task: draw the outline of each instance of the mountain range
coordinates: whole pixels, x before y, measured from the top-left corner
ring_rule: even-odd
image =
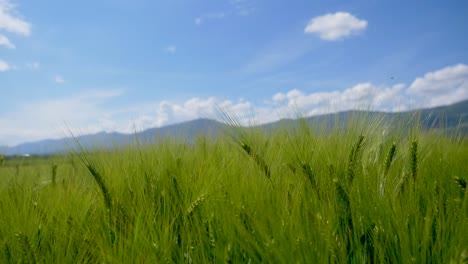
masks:
[[[201,134],[208,134],[214,137],[222,133],[227,128],[226,124],[214,120],[206,119],[198,119],[190,121],[158,128],[152,128],[139,132],[131,134],[118,133],[116,132],[111,133],[101,132],[96,134],[79,136],[75,138],[50,139],[27,143],[20,144],[12,147],[0,146],[0,154],[9,156],[24,155],[49,155],[73,150],[78,148],[77,140],[85,149],[100,148],[109,148],[117,146],[124,146],[132,143],[137,139],[143,144],[149,143],[168,136],[191,141]],[[386,123],[390,124],[399,120],[409,120],[415,116],[422,128],[429,129],[441,129],[448,133],[457,133],[463,136],[468,135],[468,99],[464,101],[450,105],[395,113],[390,113],[370,111],[347,111],[329,114],[307,117],[305,118],[307,122],[318,124],[332,124],[336,125],[336,120],[344,123],[354,116],[381,117]],[[292,126],[297,123],[297,119],[283,119],[278,121],[258,126],[258,128],[269,130],[283,126],[287,127]]]

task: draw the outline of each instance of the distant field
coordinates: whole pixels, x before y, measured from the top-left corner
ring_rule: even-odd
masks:
[[[226,130],[223,136],[214,138],[199,137],[191,144],[169,138],[151,146],[138,144],[118,150],[73,153],[69,155],[45,158],[17,158],[3,161],[0,166],[0,263],[134,262],[145,263],[385,263],[466,263],[468,259],[468,196],[465,191],[468,172],[468,144],[464,138],[451,137],[413,127],[386,130],[378,119],[354,118],[345,126],[330,130],[317,128],[304,121],[291,128],[278,127],[267,133],[254,129],[248,130],[234,126]]]

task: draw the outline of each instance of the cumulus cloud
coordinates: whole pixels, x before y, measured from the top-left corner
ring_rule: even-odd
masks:
[[[154,127],[159,127],[198,118],[206,118],[219,119],[219,108],[237,116],[242,125],[246,125],[268,123],[300,112],[306,116],[358,109],[394,112],[417,108],[453,103],[467,98],[467,65],[460,64],[444,68],[415,79],[410,86],[403,84],[390,85],[362,82],[342,90],[318,92],[306,92],[296,89],[273,94],[268,102],[263,104],[255,104],[251,101],[243,99],[233,100],[224,100],[213,97],[202,98],[197,97],[179,101],[166,100],[158,101],[141,102],[137,104],[117,107],[111,103],[117,97],[124,95],[124,90],[96,90],[68,97],[31,102],[22,106],[10,113],[0,113],[0,145],[7,143],[11,144],[39,139],[64,136],[64,121],[72,131],[80,131],[80,133],[94,133],[102,131],[115,131],[129,133]],[[429,93],[436,98],[426,101],[425,93]]]
[[[357,84],[344,90],[339,90],[328,92],[318,92],[306,94],[296,89],[291,90],[286,93],[278,93],[273,96],[272,100],[277,106],[286,105],[293,108],[295,107],[303,111],[309,115],[326,113],[361,108],[371,108],[375,110],[390,111],[400,111],[413,108],[428,107],[451,104],[468,98],[468,66],[463,64],[458,64],[425,74],[423,77],[416,78],[409,87],[404,84],[398,84],[391,86],[381,85],[377,85],[367,82]]]
[[[125,90],[117,89],[115,90],[97,90],[62,98],[34,101],[20,106],[14,112],[6,113],[0,113],[0,145],[7,144],[11,145],[27,141],[32,141],[47,138],[59,138],[67,136],[66,131],[70,130],[82,134],[95,133],[103,131],[115,131],[127,133],[132,133],[135,129],[140,130],[172,124],[202,117],[207,118],[217,118],[219,108],[232,110],[241,120],[244,124],[248,124],[248,117],[254,106],[249,102],[242,100],[235,102],[228,100],[219,100],[213,97],[205,98],[192,98],[179,102],[167,100],[143,103],[136,105],[120,108],[109,107],[114,99],[124,94]]]
[[[360,83],[356,85],[341,91],[338,90],[329,92],[318,92],[306,94],[299,90],[294,89],[286,93],[277,93],[272,97],[273,101],[279,106],[288,106],[284,109],[298,109],[308,115],[323,114],[332,112],[349,110],[354,109],[368,109],[372,106],[372,109],[390,111],[395,111],[394,107],[399,103],[403,102],[404,98],[400,96],[400,92],[404,89],[404,85],[400,84],[389,87],[385,86],[378,86],[371,83]]]
[[[9,70],[11,69],[10,65],[6,62],[2,60],[0,60],[0,72],[4,72]]]
[[[328,41],[333,41],[338,40],[363,31],[367,28],[368,22],[365,20],[359,19],[351,14],[346,12],[338,12],[336,13],[332,13],[316,17],[310,20],[308,24],[304,29],[305,33],[318,34],[321,39]]]
[[[231,111],[237,115],[243,124],[248,124],[251,120],[249,119],[254,109],[254,105],[247,101],[241,99],[234,102],[230,100],[220,100],[214,97],[202,98],[197,97],[191,98],[184,101],[176,101],[166,100],[141,104],[131,107],[119,112],[120,117],[126,116],[131,118],[132,122],[122,122],[121,132],[131,132],[135,125],[139,130],[155,127],[159,127],[185,121],[201,118],[206,118],[215,119],[219,117],[219,109],[225,109]]]
[[[14,49],[16,48],[14,44],[12,44],[8,38],[3,35],[0,34],[0,46],[4,46],[10,49]]]
[[[9,32],[17,34],[26,36],[30,35],[31,31],[31,25],[26,21],[20,17],[17,13],[15,9],[16,6],[12,4],[10,0],[0,0],[0,28]]]
[[[468,98],[468,65],[462,64],[456,64],[458,65],[449,66],[439,70],[425,74],[423,77],[416,78],[407,91],[408,94],[417,96],[426,101],[429,106],[432,106],[444,104],[449,104],[464,99]]]

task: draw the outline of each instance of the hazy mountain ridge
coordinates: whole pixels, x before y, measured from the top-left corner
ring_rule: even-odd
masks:
[[[86,149],[99,148],[109,148],[117,146],[124,146],[132,143],[137,139],[143,144],[149,143],[168,136],[192,141],[197,136],[201,134],[207,134],[213,136],[220,134],[227,126],[220,122],[208,119],[199,119],[157,128],[152,128],[139,132],[131,134],[126,134],[114,132],[110,133],[102,132],[96,134],[79,136],[74,140],[72,137],[59,139],[50,139],[20,144],[16,146],[10,147],[0,146],[0,154],[5,154],[10,156],[17,155],[47,155],[64,152],[77,149],[76,140]],[[354,110],[309,117],[305,119],[311,123],[322,124],[326,123],[331,125],[336,119],[345,122],[352,116],[383,117],[387,123],[393,120],[404,119],[408,120],[413,116],[419,116],[422,127],[427,128],[443,128],[450,132],[455,130],[464,135],[468,135],[468,99],[458,103],[446,106],[442,106],[426,109],[408,111],[404,112],[392,113],[373,111],[356,111]],[[275,122],[258,126],[259,128],[268,130],[283,126],[289,126],[295,123],[295,119],[283,119]]]

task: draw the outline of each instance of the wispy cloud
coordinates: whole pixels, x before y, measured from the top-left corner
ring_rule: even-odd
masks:
[[[26,21],[19,16],[16,11],[16,6],[8,0],[0,0],[0,28],[9,32],[26,36],[30,35],[31,31],[31,27],[30,23]]]
[[[11,43],[9,39],[5,36],[1,34],[0,35],[0,46],[4,46],[10,49],[14,49],[16,48],[14,44]]]
[[[230,3],[233,8],[234,8],[234,12],[238,15],[243,16],[247,16],[251,14],[256,10],[254,1],[252,0],[230,0]]]
[[[368,24],[366,20],[359,19],[351,14],[346,12],[338,12],[324,15],[313,18],[304,29],[305,33],[318,34],[322,40],[331,41],[342,39],[351,35],[356,34],[363,31],[367,28]]]
[[[256,9],[254,0],[228,0],[228,6],[225,11],[207,13],[202,15],[195,18],[194,22],[198,27],[204,23],[209,20],[216,20],[223,19],[230,16],[248,16],[255,12]]]
[[[172,45],[170,45],[166,47],[165,46],[164,51],[168,53],[175,54],[177,50],[176,46]]]
[[[31,33],[31,25],[26,21],[21,18],[16,11],[16,6],[9,0],[0,0],[0,30],[4,30],[8,32],[25,36],[29,36]],[[14,49],[17,47],[4,35],[0,33],[0,46],[4,46],[9,49]],[[0,60],[0,72],[5,72],[10,70],[15,67],[10,66],[6,61]]]
[[[0,60],[0,72],[4,72],[9,70],[11,69],[10,65],[6,62],[2,60]]]
[[[223,12],[217,12],[215,13],[210,13],[202,15],[196,18],[194,22],[195,22],[195,24],[199,26],[200,25],[204,23],[205,21],[209,20],[218,19],[222,19],[226,17],[226,14]]]
[[[30,141],[47,138],[60,138],[66,136],[65,132],[67,128],[85,133],[95,133],[101,131],[108,131],[119,130],[114,125],[112,120],[109,120],[109,109],[104,108],[104,104],[114,98],[122,95],[125,90],[119,89],[113,90],[92,90],[83,93],[61,98],[54,98],[42,100],[32,101],[20,105],[15,109],[11,109],[9,113],[0,113],[0,145],[7,144],[16,144],[21,142]]]
[[[243,70],[248,73],[261,73],[274,71],[299,59],[318,46],[317,43],[312,43],[307,39],[300,35],[299,36],[295,35],[292,36],[288,35],[283,35],[274,40],[269,41],[263,48],[248,61]]]
[[[308,52],[309,48],[299,48],[295,49],[282,49],[284,50],[276,49],[261,52],[255,57],[246,65],[244,70],[248,73],[259,73],[268,72],[274,70],[290,63],[296,60]]]
[[[65,82],[64,78],[60,75],[55,75],[53,79],[55,83],[59,84],[63,84]]]
[[[26,67],[31,70],[39,70],[40,68],[40,63],[36,61],[34,62],[32,62],[26,63]]]

